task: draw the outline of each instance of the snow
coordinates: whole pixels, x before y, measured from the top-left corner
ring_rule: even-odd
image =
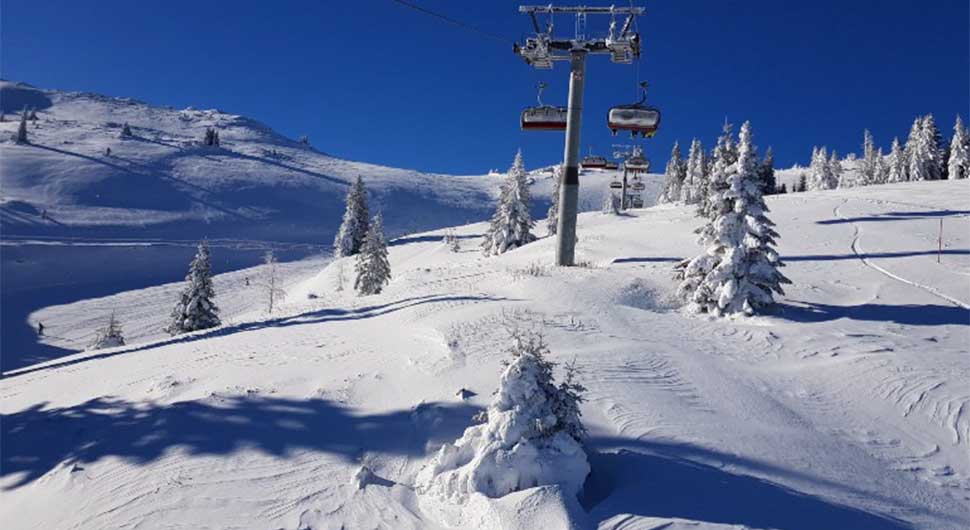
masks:
[[[359,298],[351,291],[352,259],[280,264],[289,296],[272,317],[253,310],[234,317],[229,300],[251,298],[239,271],[215,276],[227,322],[217,329],[168,339],[143,332],[120,310],[128,346],[68,355],[7,372],[0,382],[3,459],[0,514],[6,528],[486,528],[821,528],[952,529],[970,526],[970,393],[967,389],[970,312],[970,180],[894,184],[766,197],[780,236],[778,250],[792,284],[765,317],[720,319],[688,314],[674,302],[673,264],[698,252],[693,231],[701,223],[690,206],[665,205],[616,216],[587,212],[579,218],[577,268],[551,267],[555,241],[547,237],[497,257],[483,257],[478,249],[485,222],[400,237],[388,245],[393,278],[381,294]],[[576,361],[589,392],[581,410],[590,433],[585,448],[591,473],[576,502],[561,486],[530,488],[495,499],[475,492],[463,500],[422,492],[418,479],[445,444],[456,444],[499,387],[509,328],[542,331],[557,363]],[[168,314],[172,296],[155,296],[151,287],[114,295],[111,300],[75,302],[46,310],[80,319],[92,304],[139,299],[139,314]],[[461,252],[451,252],[440,240],[450,230],[461,242]],[[944,247],[937,263],[940,220]],[[580,185],[590,194],[594,175]],[[338,291],[341,266],[348,282]],[[551,184],[538,178],[534,190]]]

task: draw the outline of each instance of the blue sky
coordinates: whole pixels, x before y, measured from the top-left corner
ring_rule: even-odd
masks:
[[[517,120],[520,109],[534,101],[534,83],[547,81],[546,102],[566,102],[567,66],[538,73],[511,53],[511,41],[525,37],[532,26],[517,10],[518,2],[419,0],[413,2],[507,38],[505,42],[486,38],[384,0],[334,2],[317,0],[263,1],[0,0],[0,76],[40,86],[132,97],[154,104],[220,109],[253,117],[292,137],[308,134],[316,148],[341,157],[432,171],[469,174],[508,166],[517,147],[522,147],[528,166],[551,164],[562,157],[562,133],[519,132]],[[675,139],[687,144],[696,135],[710,148],[723,120],[752,120],[757,144],[774,147],[778,166],[807,162],[813,145],[826,145],[841,152],[859,151],[864,127],[887,149],[893,136],[905,137],[915,115],[932,112],[948,138],[956,113],[967,117],[970,100],[970,15],[967,0],[881,1],[656,0],[644,3],[649,13],[639,22],[645,45],[640,76],[651,82],[651,101],[664,111],[662,130],[645,144],[648,155],[661,167]],[[600,56],[589,59],[582,143],[601,152],[627,137],[612,138],[604,125],[607,107],[635,99],[635,69]],[[560,16],[557,27],[569,35],[573,21]],[[607,21],[590,19],[591,30]]]

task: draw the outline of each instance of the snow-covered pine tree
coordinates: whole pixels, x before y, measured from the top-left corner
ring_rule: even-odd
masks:
[[[95,350],[105,348],[116,347],[125,345],[125,342],[121,326],[116,317],[114,312],[112,312],[107,323],[96,331],[94,340],[91,344],[89,349]]]
[[[710,158],[711,162],[707,168],[708,172],[704,179],[704,185],[698,203],[697,215],[708,220],[707,225],[696,232],[702,234],[710,228],[710,224],[717,218],[719,206],[714,199],[727,187],[726,175],[737,159],[737,149],[732,132],[733,124],[725,123],[720,136]]]
[[[888,176],[888,168],[886,159],[883,154],[882,148],[878,148],[876,152],[875,166],[872,184],[883,184],[887,182]]]
[[[686,165],[681,153],[679,142],[675,141],[672,149],[671,154],[665,169],[664,188],[658,199],[658,204],[671,203],[679,202],[681,199],[682,189],[686,171]]]
[[[219,325],[218,309],[214,302],[215,294],[211,274],[210,253],[207,241],[203,240],[198,246],[196,254],[190,265],[188,274],[185,279],[186,285],[180,295],[179,300],[171,314],[171,321],[166,330],[171,335],[211,328]]]
[[[359,296],[379,294],[391,278],[391,273],[386,242],[383,227],[382,215],[378,214],[371,221],[355,265],[356,278],[353,285]]]
[[[30,111],[29,116],[29,120],[34,121],[38,121],[38,116],[36,110],[36,108],[31,108]]]
[[[907,175],[909,181],[921,181],[930,179],[930,157],[929,146],[923,133],[923,118],[919,117],[915,119],[905,146],[905,150],[907,159]]]
[[[501,187],[498,203],[483,241],[482,246],[484,256],[497,255],[532,242],[536,237],[530,232],[534,224],[529,211],[529,206],[531,195],[521,151],[520,149],[515,156],[512,166],[509,170]]]
[[[770,145],[766,151],[765,155],[758,167],[758,176],[761,183],[763,196],[778,193],[774,169],[773,151]]]
[[[28,144],[29,142],[28,138],[27,123],[27,113],[26,108],[22,114],[21,119],[15,138],[16,143],[21,144]]]
[[[277,266],[278,262],[273,251],[269,249],[264,256],[264,268],[262,282],[266,298],[268,313],[272,314],[274,310],[279,304],[280,300],[286,295],[285,291],[281,287],[282,283]]]
[[[693,138],[687,160],[686,178],[682,192],[682,198],[685,204],[695,204],[699,201],[699,197],[704,186],[705,170],[705,154],[700,140]]]
[[[717,218],[711,225],[713,231],[703,234],[703,241],[708,247],[705,252],[688,263],[678,293],[691,304],[692,309],[717,315],[741,313],[750,315],[773,303],[773,293],[784,294],[780,284],[791,283],[778,269],[783,266],[774,247],[777,234],[766,214],[768,210],[764,202],[757,173],[757,157],[753,143],[750,122],[745,122],[740,131],[737,162],[723,172],[726,185],[711,198]]]
[[[921,131],[928,160],[927,165],[928,176],[927,180],[939,180],[945,178],[946,166],[946,160],[942,157],[945,150],[943,142],[942,134],[936,124],[932,114],[924,115],[921,125]]]
[[[368,230],[369,216],[367,201],[367,194],[362,177],[358,176],[349,189],[346,198],[346,207],[342,222],[335,237],[333,248],[336,257],[344,257],[357,254],[361,248]]]
[[[950,146],[950,150],[948,164],[948,179],[962,179],[970,177],[970,136],[963,124],[960,116],[957,116],[954,126],[954,131]]]
[[[547,212],[547,218],[546,222],[548,235],[552,236],[557,234],[558,226],[558,216],[561,182],[563,171],[562,165],[560,164],[553,168],[552,176],[553,184],[550,206]]]
[[[799,176],[797,183],[793,186],[793,192],[803,192],[807,191],[808,187],[808,179],[807,175],[803,172]]]
[[[850,187],[857,184],[851,180],[851,174],[844,172],[842,166],[841,161],[838,156],[836,151],[832,150],[827,166],[827,170],[830,177],[835,183],[835,188],[844,187]]]
[[[873,184],[875,180],[875,176],[878,162],[874,140],[872,135],[867,128],[864,132],[863,155],[860,171],[861,177],[857,185],[866,185]]]
[[[835,179],[832,171],[833,167],[827,154],[827,149],[824,147],[813,149],[812,162],[810,166],[810,174],[808,182],[808,189],[813,191],[835,189],[838,185],[838,180]]]
[[[120,135],[121,138],[126,138],[134,136],[129,125],[128,122],[124,122]]]
[[[908,166],[905,152],[900,143],[898,138],[894,138],[892,144],[890,153],[887,162],[887,167],[886,182],[892,183],[908,181],[907,174]]]

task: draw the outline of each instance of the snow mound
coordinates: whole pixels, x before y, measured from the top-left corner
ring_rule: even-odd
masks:
[[[425,492],[460,501],[476,493],[492,498],[502,497],[514,492],[545,485],[558,485],[565,497],[575,499],[590,470],[585,453],[570,427],[578,424],[578,418],[571,418],[561,402],[560,390],[551,384],[551,363],[543,359],[544,348],[540,339],[516,337],[513,349],[513,360],[509,362],[500,380],[499,389],[487,411],[487,423],[467,428],[462,437],[454,443],[442,446],[432,462],[419,477],[419,485]]]

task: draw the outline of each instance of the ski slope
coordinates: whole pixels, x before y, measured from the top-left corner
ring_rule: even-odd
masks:
[[[383,294],[359,299],[351,293],[352,263],[345,259],[290,268],[287,303],[278,315],[242,310],[223,328],[174,338],[139,337],[143,342],[112,350],[73,354],[8,372],[0,381],[3,457],[0,514],[6,528],[478,528],[719,529],[723,528],[848,529],[956,529],[970,526],[970,389],[970,202],[970,181],[898,184],[767,197],[792,285],[772,315],[717,320],[685,313],[673,296],[672,263],[698,252],[693,231],[699,223],[691,208],[666,205],[615,216],[589,212],[579,216],[578,268],[551,268],[555,241],[548,237],[499,257],[483,258],[478,250],[483,222],[457,227],[462,249],[454,254],[440,242],[443,230],[400,238],[390,248],[393,280]],[[592,473],[577,504],[551,488],[530,489],[498,500],[474,497],[461,506],[414,487],[416,476],[440,444],[454,440],[488,402],[499,377],[511,327],[543,332],[557,362],[577,362],[589,392],[583,408]],[[246,296],[239,281],[225,276],[218,296],[231,300]],[[96,300],[43,309],[66,316],[88,310]],[[145,302],[138,314],[151,314],[145,289],[116,295]],[[943,221],[943,251],[938,255],[939,221]]]
[[[86,307],[83,320],[49,308],[181,280],[198,239],[208,238],[213,245],[215,271],[222,273],[256,267],[265,251],[273,249],[282,261],[327,254],[341,220],[347,186],[360,174],[366,181],[372,213],[382,212],[390,237],[482,220],[490,215],[502,175],[457,176],[425,173],[336,158],[278,133],[256,120],[222,111],[162,108],[126,98],[37,88],[26,84],[0,80],[0,108],[7,120],[0,123],[0,261],[4,287],[0,301],[4,316],[0,330],[0,369],[8,370],[83,350],[92,323],[109,318],[109,303]],[[613,172],[589,171],[580,205],[585,211],[598,209]],[[544,215],[549,203],[551,172],[547,169],[533,172],[535,197],[533,214]],[[18,114],[25,108],[35,108],[39,119],[28,123],[29,146],[9,141],[19,125]],[[138,317],[133,327],[141,339],[163,327],[167,308],[148,320]],[[206,128],[217,127],[222,144],[216,148],[200,145]],[[55,335],[37,340],[37,323],[44,323]],[[130,301],[110,299],[110,308],[128,310]],[[660,178],[652,175],[646,197],[655,192]],[[505,153],[495,165],[510,164],[514,153]],[[124,123],[130,124],[133,137],[121,138]],[[165,296],[173,287],[150,294]]]

